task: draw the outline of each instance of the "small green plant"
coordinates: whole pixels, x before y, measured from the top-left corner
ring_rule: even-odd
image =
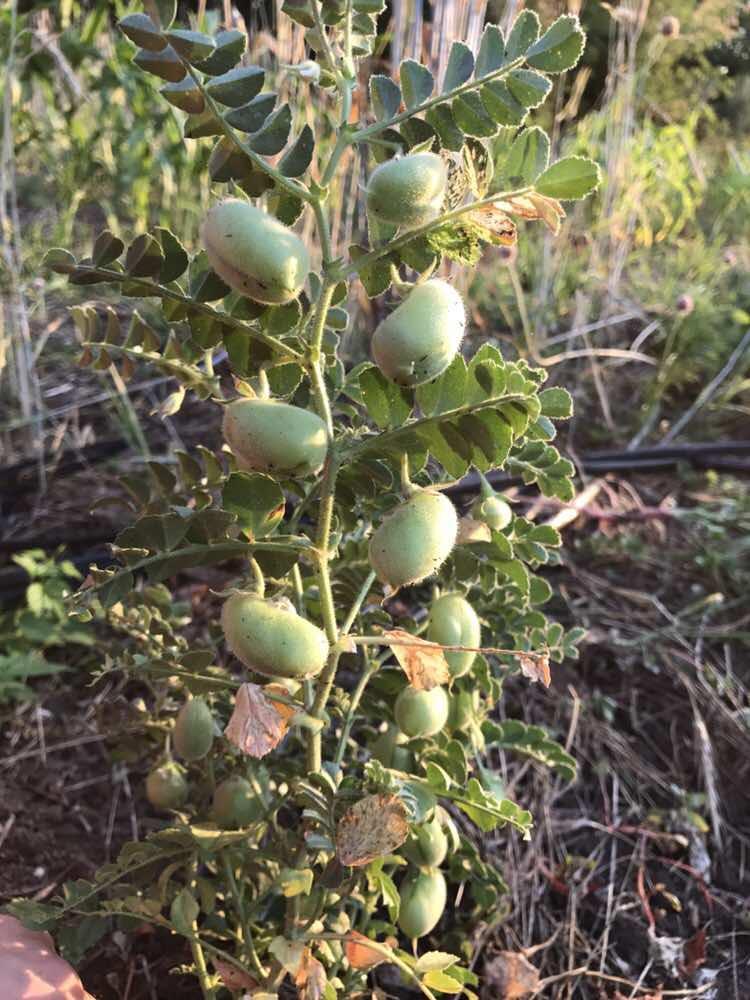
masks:
[[[381,75],[369,79],[369,111],[359,123],[351,121],[358,60],[372,50],[381,0],[287,0],[283,9],[306,28],[320,90],[337,102],[339,123],[329,135],[325,116],[290,139],[292,110],[264,88],[264,71],[240,63],[246,38],[234,30],[211,35],[174,26],[174,0],[156,0],[121,20],[121,28],[139,47],[135,64],[166,81],[161,93],[185,113],[186,137],[215,136],[208,169],[214,184],[231,184],[232,198],[218,201],[203,226],[203,249],[191,256],[165,227],[137,235],[127,250],[119,236],[104,231],[83,260],[60,248],[48,252],[47,264],[79,286],[113,282],[126,296],[158,300],[171,332],[165,341],[136,312],[124,337],[111,311],[103,334],[95,306],[79,309],[85,364],[103,367],[149,361],[177,380],[173,412],[187,392],[224,409],[225,452],[176,453],[173,464],[151,462],[150,476],[126,479],[137,517],[116,539],[117,569],[96,569],[76,600],[79,619],[100,613],[134,638],[115,665],[151,683],[153,760],[146,793],[156,809],[173,811],[170,825],[130,845],[91,881],[68,885],[59,902],[15,904],[13,911],[38,928],[63,927],[66,952],[74,960],[113,922],[149,921],[186,938],[204,997],[216,997],[241,975],[243,989],[258,1000],[297,993],[301,999],[368,996],[367,975],[381,961],[396,965],[407,984],[432,1000],[441,992],[476,998],[469,929],[490,918],[505,883],[454,817],[459,814],[483,833],[511,827],[527,837],[532,817],[500,793],[482,755],[494,748],[514,749],[572,779],[574,761],[543,729],[490,719],[507,675],[549,680],[549,663],[573,654],[582,630],[566,633],[540,610],[552,591],[537,569],[556,560],[559,533],[516,516],[461,519],[443,487],[470,469],[506,468],[547,495],[571,499],[573,466],[554,448],[555,421],[571,415],[571,396],[562,388],[543,389],[545,374],[484,344],[467,360],[459,353],[465,309],[448,282],[433,277],[443,259],[470,261],[514,229],[510,216],[559,218],[561,200],[583,199],[599,182],[594,162],[574,156],[551,164],[548,136],[525,121],[552,88],[549,76],[574,66],[585,44],[577,19],[565,15],[543,32],[536,14],[523,11],[507,36],[489,24],[476,55],[456,41],[441,90],[426,67],[407,59],[398,82]],[[189,646],[168,621],[168,581],[178,570],[241,559],[245,570],[224,593],[221,619],[201,643]],[[343,155],[349,149],[378,164],[368,185],[369,243],[333,252],[327,196]],[[394,291],[403,298],[380,329],[374,363],[345,370],[339,350],[350,286],[359,280],[372,298]],[[239,398],[229,398],[212,365],[217,347],[228,353]],[[503,169],[492,179],[488,144],[499,133],[513,137]],[[291,228],[304,212],[316,222],[317,246],[308,248]],[[419,944],[440,927],[440,952]],[[448,906],[459,883],[466,889],[460,911]]]
[[[74,644],[86,647],[95,643],[94,635],[90,628],[71,620],[66,602],[81,575],[71,561],[66,559],[59,560],[41,550],[28,550],[13,557],[13,561],[25,571],[29,578],[23,606],[0,616],[0,647],[4,650],[0,657],[0,702],[14,700],[27,700],[34,696],[26,681],[31,678],[51,675],[67,669],[66,665],[44,655],[46,649]]]

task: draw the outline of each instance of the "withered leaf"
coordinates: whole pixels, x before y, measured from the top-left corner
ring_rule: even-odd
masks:
[[[427,642],[401,629],[396,629],[384,632],[384,642],[391,645],[392,651],[408,678],[411,686],[417,690],[428,690],[450,681],[450,674],[444,652],[436,644]]]
[[[259,985],[256,980],[246,972],[227,962],[215,958],[213,964],[225,987],[232,991],[250,990],[255,988]]]
[[[364,866],[376,858],[393,852],[407,839],[408,825],[405,806],[397,795],[380,793],[368,796],[353,805],[338,822],[336,837],[336,855],[343,865],[354,867]]]
[[[468,516],[464,516],[459,520],[459,524],[456,545],[462,545],[469,544],[473,542],[490,542],[492,537],[490,527],[484,522],[478,521]]]
[[[539,984],[539,972],[526,958],[522,953],[504,951],[497,955],[485,965],[485,982],[488,987],[493,987],[492,995],[499,1000],[518,1000],[534,992]]]
[[[544,655],[538,656],[530,656],[522,655],[518,658],[522,673],[533,683],[540,682],[546,687],[549,687],[551,683],[551,674],[548,656]]]
[[[369,970],[386,961],[384,956],[370,946],[370,939],[356,930],[352,930],[348,935],[345,945],[345,955],[352,968],[360,970]],[[386,946],[390,943],[386,941]]]
[[[287,693],[279,686],[269,685],[266,689],[251,683],[243,683],[236,693],[234,711],[225,730],[225,737],[244,753],[256,758],[262,758],[280,743],[288,729],[288,720],[295,712],[290,706],[267,697],[267,692],[278,686],[278,693]]]
[[[322,1000],[327,983],[326,971],[320,961],[313,957],[310,948],[306,948],[303,954],[301,963],[295,977],[295,983],[299,990],[299,1000]]]

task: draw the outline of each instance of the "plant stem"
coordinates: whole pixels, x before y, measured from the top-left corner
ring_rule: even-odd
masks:
[[[82,592],[87,597],[109,584],[124,573],[132,573],[161,561],[177,558],[186,558],[192,555],[201,555],[209,552],[213,555],[220,555],[227,558],[235,557],[258,551],[294,552],[313,551],[308,546],[299,544],[267,541],[243,542],[232,540],[225,542],[189,545],[168,553],[162,552],[145,558],[118,571],[113,575],[92,585]]]
[[[348,634],[368,594],[370,589],[376,578],[376,572],[371,570],[362,585],[342,627],[340,635],[344,636]]]
[[[267,976],[267,971],[263,968],[254,945],[253,936],[249,921],[246,914],[241,894],[237,885],[228,851],[223,851],[221,856],[225,873],[230,886],[235,906],[241,922],[244,943],[253,966],[264,981]]]
[[[357,709],[369,681],[379,667],[376,661],[367,660],[365,668],[352,694],[334,760],[336,771],[340,770],[349,737],[354,721]]]
[[[258,596],[263,598],[265,593],[265,579],[261,567],[255,558],[251,556],[250,565],[256,585],[256,591]]]
[[[392,445],[395,449],[398,445],[399,437],[405,434],[411,434],[434,423],[451,420],[478,410],[494,409],[503,404],[528,402],[529,396],[517,393],[498,396],[475,403],[466,403],[449,411],[445,411],[437,416],[421,417],[391,431],[385,431],[359,441],[348,447],[342,456],[349,462],[374,447],[380,451]]]
[[[219,124],[224,135],[232,144],[238,152],[245,156],[255,167],[272,178],[277,185],[283,188],[293,195],[308,203],[314,203],[315,196],[302,184],[285,176],[264,158],[242,142],[232,127],[228,125],[213,99],[208,93],[200,77],[186,59],[180,57],[183,65],[203,97],[208,109]]]
[[[214,1000],[216,995],[214,990],[210,983],[209,974],[201,942],[197,935],[197,930],[194,924],[195,935],[189,939],[190,945],[200,984],[203,995],[206,1000]]]
[[[491,647],[472,647],[454,644],[443,644],[421,640],[416,640],[412,637],[402,638],[394,638],[386,636],[351,636],[350,641],[356,645],[361,646],[418,647],[416,648],[441,650],[451,652],[460,652],[489,653],[497,655],[505,655],[536,660],[542,660],[548,657],[548,652],[539,652]]]
[[[353,134],[353,142],[360,143],[396,126],[402,122],[427,111],[440,104],[506,76],[524,63],[526,58],[524,54],[500,68],[482,77],[478,80],[472,80],[453,90],[436,96],[425,101],[415,107],[408,108],[388,120],[376,122],[374,124],[358,130]]]
[[[323,621],[327,637],[332,648],[325,668],[319,681],[310,715],[320,719],[331,690],[338,662],[339,652],[336,648],[338,632],[329,566],[330,558],[330,536],[334,506],[335,487],[338,470],[338,458],[333,451],[333,425],[330,404],[323,374],[322,341],[327,313],[334,293],[335,285],[330,279],[326,279],[321,290],[311,334],[310,357],[309,369],[318,413],[325,422],[328,436],[328,452],[322,484],[316,535],[317,574]],[[319,771],[322,763],[322,741],[321,732],[310,734],[308,745],[308,767],[311,772]],[[327,234],[327,221],[323,220],[324,230]]]
[[[343,278],[357,273],[420,236],[426,235],[444,225],[472,212],[481,206],[523,195],[534,188],[527,186],[512,191],[498,192],[473,201],[463,205],[401,235],[381,246],[342,266],[339,277]]]
[[[311,8],[315,22],[316,29],[321,39],[324,57],[329,64],[332,74],[336,77],[337,81],[340,79],[340,74],[336,64],[336,60],[322,20],[320,5],[318,0],[312,0],[311,4]]]
[[[126,272],[88,265],[77,264],[73,271],[100,276],[104,279],[112,282],[134,284],[144,287],[144,297],[154,296],[185,304],[193,311],[207,316],[223,324],[239,330],[249,337],[260,341],[284,357],[298,361],[302,361],[302,355],[291,347],[275,337],[205,303],[200,303],[176,290],[145,278],[129,276]]]

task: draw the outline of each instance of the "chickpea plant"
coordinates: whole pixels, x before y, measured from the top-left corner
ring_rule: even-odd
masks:
[[[497,916],[504,881],[480,845],[502,827],[528,834],[532,816],[504,795],[491,763],[496,748],[519,751],[571,780],[575,763],[541,728],[490,717],[506,676],[549,682],[549,662],[573,655],[583,632],[549,622],[540,609],[552,590],[534,570],[556,559],[557,531],[516,516],[482,474],[503,467],[549,496],[570,499],[572,467],[553,446],[554,421],[570,416],[571,400],[564,388],[542,388],[546,374],[485,344],[463,357],[466,309],[449,277],[436,277],[443,259],[474,265],[484,250],[516,240],[515,218],[541,221],[557,233],[565,201],[585,198],[599,183],[597,166],[575,155],[550,163],[550,139],[525,120],[551,90],[550,76],[576,65],[585,41],[576,17],[563,16],[543,31],[535,12],[522,11],[506,38],[498,25],[487,25],[477,54],[455,42],[441,89],[425,65],[403,61],[398,82],[380,74],[369,78],[369,106],[352,121],[359,60],[371,52],[383,0],[286,0],[284,11],[304,28],[313,58],[297,69],[313,105],[338,108],[293,134],[294,113],[267,87],[265,70],[242,62],[247,40],[238,30],[207,34],[174,24],[176,0],[152,0],[119,24],[138,49],[134,64],[163,81],[161,97],[185,113],[185,139],[213,138],[208,168],[217,192],[193,256],[167,228],[138,235],[127,249],[118,236],[104,231],[85,260],[51,249],[46,264],[78,285],[109,283],[146,304],[123,333],[115,311],[84,304],[74,310],[83,345],[82,363],[128,376],[145,361],[177,380],[162,412],[175,413],[187,393],[223,410],[224,451],[201,449],[149,465],[148,475],[125,478],[135,517],[113,546],[120,568],[97,569],[76,599],[78,617],[102,616],[129,639],[114,665],[147,682],[153,695],[141,747],[153,760],[145,794],[165,821],[88,881],[70,883],[53,903],[17,902],[13,911],[35,927],[52,929],[73,961],[116,925],[126,929],[146,921],[182,936],[203,996],[369,997],[368,978],[377,965],[389,965],[414,994],[476,996],[478,977],[469,967],[471,926]],[[189,645],[174,615],[166,582],[181,570],[231,561],[240,568],[204,649]],[[331,196],[343,154],[352,148],[369,166],[366,240],[335,256],[329,221]],[[339,347],[350,287],[356,282],[382,303],[385,318],[373,334],[371,362],[345,369]],[[443,489],[473,467],[481,473],[481,494],[464,518]],[[315,221],[315,246],[308,246],[292,228],[306,212]],[[219,351],[230,361],[233,383],[213,369]]]

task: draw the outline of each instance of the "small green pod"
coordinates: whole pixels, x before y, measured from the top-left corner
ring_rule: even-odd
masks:
[[[449,713],[447,723],[447,728],[453,731],[464,731],[477,724],[477,717],[480,706],[479,692],[475,690],[470,691],[455,691],[450,697]]]
[[[447,899],[447,885],[441,870],[434,868],[424,870],[419,870],[408,874],[402,883],[399,890],[401,901],[398,923],[404,934],[411,940],[422,937],[432,931],[439,921],[444,911]]]
[[[214,793],[212,807],[212,815],[218,826],[223,829],[234,829],[245,826],[262,818],[263,814],[263,809],[250,783],[239,775],[233,775],[218,784]]]
[[[235,593],[223,605],[221,618],[224,634],[228,647],[240,661],[253,671],[273,678],[300,678],[316,676],[324,667],[329,651],[329,643],[323,631],[296,613],[291,604],[266,600],[253,594]]]
[[[415,286],[404,300],[376,329],[371,345],[373,358],[383,374],[398,385],[417,386],[435,378],[448,368],[458,352],[466,327],[466,314],[461,296],[449,283],[440,279],[431,279]]]
[[[302,476],[317,473],[324,464],[328,446],[326,427],[321,418],[311,411],[275,400],[257,398],[236,400],[225,407],[223,422],[223,435],[242,469],[260,472]]]
[[[512,511],[507,502],[498,495],[493,495],[479,498],[472,507],[472,517],[476,520],[483,522],[489,526],[492,530],[499,531],[503,530],[512,520]]]
[[[408,685],[397,696],[394,708],[395,718],[401,730],[409,737],[425,737],[433,735],[440,731],[446,724],[449,710],[449,699],[444,687],[436,686],[430,690],[418,690]]]
[[[257,302],[274,305],[288,302],[300,295],[310,268],[310,258],[306,247],[295,233],[272,216],[248,202],[238,199],[225,199],[211,208],[202,226],[201,237],[212,268],[233,289]]]
[[[146,781],[146,795],[149,802],[157,809],[170,810],[180,809],[188,799],[188,785],[184,775],[184,769],[175,762],[168,762],[150,772]]]
[[[444,645],[479,647],[481,642],[481,627],[475,611],[466,599],[457,592],[443,595],[434,601],[430,609],[427,636],[429,640]],[[457,678],[467,673],[471,669],[477,653],[455,651],[446,653],[445,657],[452,677]]]
[[[420,489],[411,498],[394,509],[383,521],[371,537],[369,548],[370,562],[380,581],[389,585],[395,590],[405,585],[419,582],[437,572],[454,547],[458,528],[458,520],[454,506],[448,498],[438,492]]]
[[[447,165],[441,157],[431,152],[422,152],[393,158],[379,165],[370,176],[367,192],[367,211],[378,220],[405,228],[413,228],[424,224],[438,216],[442,206],[448,178]]]
[[[208,753],[212,746],[215,733],[214,719],[208,706],[202,698],[192,698],[183,705],[178,714],[172,736],[173,745],[179,756],[188,761],[193,761],[201,759]]]
[[[414,759],[413,755],[404,744],[408,743],[408,737],[399,730],[397,726],[391,724],[384,732],[379,734],[371,746],[371,755],[385,767],[407,772],[411,770],[414,764]]]
[[[448,840],[439,818],[436,815],[433,819],[417,826],[409,839],[403,847],[403,852],[409,861],[418,866],[439,867],[445,859],[448,849]]]

